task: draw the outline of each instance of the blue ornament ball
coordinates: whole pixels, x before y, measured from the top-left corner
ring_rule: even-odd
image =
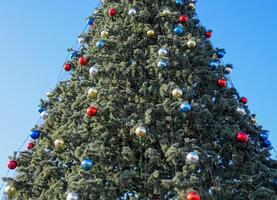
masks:
[[[167,60],[160,60],[157,65],[159,68],[164,69],[168,68],[169,64]]]
[[[274,185],[277,189],[277,178],[276,177],[274,181]]]
[[[33,130],[30,135],[31,138],[34,139],[38,139],[40,136],[40,132],[37,130]]]
[[[186,101],[182,103],[180,107],[180,112],[184,113],[185,112],[189,112],[191,110],[191,106],[189,102],[187,101]]]
[[[210,64],[210,66],[213,70],[217,69],[219,65],[218,62],[214,61],[213,60]]]
[[[267,148],[271,146],[271,142],[269,140],[265,140],[264,142],[263,140],[262,147]]]
[[[94,18],[89,18],[87,21],[87,23],[89,26],[93,25],[94,21]]]
[[[174,33],[178,36],[182,36],[184,34],[184,30],[183,27],[179,26],[176,26],[174,30]]]
[[[220,51],[217,53],[217,57],[221,59],[222,58],[224,57],[225,53],[224,51]]]
[[[175,1],[177,6],[183,6],[185,3],[185,1],[183,0],[177,0]]]
[[[71,52],[71,58],[76,58],[78,54],[78,51],[75,50]]]
[[[38,112],[41,113],[45,111],[45,109],[41,107],[41,108],[38,109]]]
[[[92,168],[94,164],[92,160],[90,159],[86,159],[81,162],[81,167],[84,171],[88,171]]]
[[[266,132],[262,132],[261,134],[260,132],[259,139],[263,141],[264,141],[268,139],[269,134]]]
[[[104,40],[99,40],[100,41],[97,41],[96,46],[98,49],[99,47],[99,49],[104,47],[106,43]]]

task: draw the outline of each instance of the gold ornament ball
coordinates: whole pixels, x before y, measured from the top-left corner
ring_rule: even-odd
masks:
[[[196,8],[194,3],[190,3],[189,6],[189,7],[191,10],[195,10],[195,8]]]
[[[55,148],[60,149],[64,148],[65,144],[63,140],[62,139],[58,139],[54,141],[54,144]]]
[[[13,196],[13,194],[14,196],[16,192],[16,188],[14,186],[8,185],[8,187],[7,185],[4,191],[4,192],[9,198]]]
[[[147,32],[147,37],[152,38],[155,36],[155,31],[154,30],[150,30],[148,31]]]
[[[168,9],[164,9],[162,12],[162,16],[167,16],[171,14],[171,11]]]
[[[196,42],[192,40],[189,40],[187,43],[188,48],[192,49],[193,48],[196,46]]]
[[[109,35],[108,31],[103,30],[101,33],[101,37],[105,39],[107,39]]]
[[[136,136],[140,137],[144,137],[146,133],[146,128],[142,126],[140,126],[136,128],[135,132]]]
[[[95,88],[90,88],[88,91],[88,97],[91,98],[96,98],[97,96],[97,89]]]
[[[172,92],[173,97],[176,98],[180,98],[182,96],[183,92],[180,88],[175,88]]]

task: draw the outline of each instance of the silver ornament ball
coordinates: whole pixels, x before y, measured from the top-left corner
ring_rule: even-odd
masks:
[[[137,14],[137,10],[135,8],[131,8],[128,12],[129,15],[133,15]]]
[[[242,115],[246,115],[246,112],[244,108],[242,108],[238,107],[236,111],[238,111],[236,112]]]
[[[199,163],[199,156],[197,152],[193,151],[194,152],[191,152],[187,155],[186,160],[186,164],[190,165],[194,164],[194,165]]]
[[[46,120],[48,116],[48,113],[46,111],[42,111],[44,112],[41,112],[40,117],[44,120]]]
[[[168,49],[164,48],[160,48],[162,49],[159,49],[158,54],[160,56],[167,56],[168,54]]]
[[[66,200],[78,200],[79,198],[78,194],[76,192],[72,192],[68,194]]]
[[[89,73],[91,77],[95,76],[98,72],[98,68],[97,65],[95,65],[89,69]]]

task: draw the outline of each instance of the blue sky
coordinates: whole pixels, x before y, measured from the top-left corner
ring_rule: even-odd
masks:
[[[0,104],[0,177],[4,175],[7,169],[6,164],[9,156],[20,146],[39,117],[37,110],[40,97],[45,99],[45,93],[55,86],[61,68],[67,53],[66,49],[74,44],[78,35],[84,27],[86,17],[90,15],[99,1],[93,0],[84,0],[80,1],[66,0],[26,0],[22,1],[16,0],[2,0],[0,4],[0,73],[0,89],[1,93]],[[217,0],[209,1],[199,0],[197,11],[202,24],[214,31],[212,41],[215,46],[226,48],[227,54],[224,59],[225,63],[232,63],[235,68],[232,74],[233,82],[242,95],[248,97],[250,110],[257,115],[258,122],[271,132],[270,138],[274,146],[277,147],[277,120],[276,116],[277,110],[275,105],[277,96],[276,88],[277,60],[277,40],[276,33],[277,29],[276,16],[277,0],[262,1],[258,0],[245,1],[237,0],[227,1]]]

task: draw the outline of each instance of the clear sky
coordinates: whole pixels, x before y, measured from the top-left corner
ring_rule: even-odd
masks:
[[[84,0],[80,1],[66,0],[1,0],[0,5],[0,88],[1,93],[0,104],[0,178],[6,173],[8,157],[20,146],[39,117],[38,110],[39,98],[45,98],[45,93],[55,86],[61,68],[67,53],[66,49],[74,44],[78,35],[86,25],[85,20],[92,12],[100,0]],[[257,115],[258,122],[271,132],[270,138],[274,146],[277,147],[277,120],[276,115],[277,109],[275,105],[277,97],[276,87],[277,61],[277,21],[277,0],[271,0],[264,1],[258,0],[245,1],[239,0],[225,1],[219,0],[198,0],[197,11],[202,24],[214,31],[212,41],[215,46],[225,47],[227,54],[224,59],[225,63],[233,63],[235,68],[232,74],[233,82],[242,95],[248,97],[250,110]]]

